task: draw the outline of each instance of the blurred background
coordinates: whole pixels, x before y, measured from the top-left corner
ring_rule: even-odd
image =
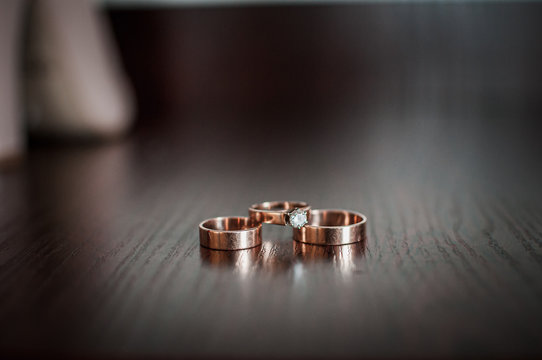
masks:
[[[5,28],[14,32],[4,48],[4,111],[2,152],[5,156],[23,154],[28,133],[33,140],[106,139],[129,133],[162,131],[172,136],[184,136],[182,143],[195,142],[194,154],[224,147],[234,152],[256,150],[263,159],[283,159],[294,144],[317,159],[320,167],[339,156],[354,159],[367,153],[358,144],[373,141],[399,147],[402,140],[413,158],[437,156],[426,151],[444,141],[438,155],[472,162],[472,171],[507,177],[510,173],[499,171],[504,161],[514,169],[513,182],[530,180],[533,169],[527,158],[540,154],[538,142],[541,84],[541,6],[538,2],[448,1],[397,2],[273,1],[175,1],[113,0],[102,2],[6,1]],[[393,128],[400,138],[377,132]],[[292,157],[291,162],[306,163],[302,157]],[[332,141],[340,146],[321,146]],[[468,148],[471,153],[455,156]],[[260,167],[251,160],[250,166]]]
[[[397,1],[115,0],[101,1],[41,0],[31,1],[5,0],[0,3],[0,307],[0,355],[119,357],[367,357],[372,358],[537,357],[541,355],[542,311],[542,141],[542,3],[535,1]],[[204,218],[245,214],[250,203],[282,199],[305,200],[316,208],[346,208],[368,215],[368,242],[352,248],[320,248],[295,244],[284,228],[264,226],[264,245],[246,252],[223,253],[200,248],[197,227]]]
[[[542,8],[538,2],[447,1],[365,2],[302,1],[298,2],[263,1],[169,2],[110,1],[105,4],[125,68],[133,84],[140,115],[136,126],[179,126],[178,132],[204,133],[206,151],[200,147],[192,152],[230,150],[239,161],[245,154],[257,152],[258,161],[249,160],[245,173],[258,169],[292,165],[291,171],[305,167],[324,173],[353,170],[361,157],[376,165],[367,171],[391,171],[400,167],[403,178],[428,161],[453,167],[452,176],[467,175],[489,178],[490,182],[520,188],[526,183],[537,184],[538,167],[530,161],[542,154],[538,135],[540,130],[541,96]],[[288,156],[295,148],[304,150],[300,156]]]

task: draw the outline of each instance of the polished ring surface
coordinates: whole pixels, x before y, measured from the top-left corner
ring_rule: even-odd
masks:
[[[323,245],[342,245],[365,241],[366,237],[366,226],[367,218],[362,214],[346,210],[333,209],[319,210],[311,210],[309,221],[302,229],[294,229],[293,236],[296,241],[310,244]]]
[[[258,223],[247,217],[218,217],[205,220],[199,226],[200,244],[205,247],[218,250],[237,250],[250,248],[261,245],[261,223]]]
[[[289,225],[295,228],[302,228],[307,223],[310,212],[310,207],[306,202],[296,201],[272,201],[252,205],[249,209],[249,214],[250,218],[257,222],[262,223],[285,225]]]

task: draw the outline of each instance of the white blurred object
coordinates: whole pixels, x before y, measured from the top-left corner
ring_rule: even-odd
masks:
[[[35,0],[29,15],[28,48],[26,63],[27,71],[25,78],[25,98],[29,130],[34,133],[58,136],[73,136],[107,138],[121,135],[130,127],[133,117],[133,98],[131,89],[123,72],[108,28],[98,12],[95,2],[87,0]]]
[[[23,144],[22,127],[20,123],[20,115],[18,98],[19,94],[19,84],[17,80],[19,73],[18,62],[19,58],[18,53],[18,49],[21,32],[22,16],[24,1],[20,0],[2,0],[0,3],[0,162],[17,156],[23,151]]]

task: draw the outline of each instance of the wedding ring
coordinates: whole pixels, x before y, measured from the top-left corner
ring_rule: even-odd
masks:
[[[265,202],[252,205],[249,209],[249,214],[250,218],[259,223],[263,223],[283,225],[288,225],[298,229],[303,227],[307,222],[308,215],[310,214],[310,207],[306,202],[296,201],[275,201],[271,202]]]
[[[235,250],[251,248],[256,246],[261,245],[261,224],[247,217],[218,217],[205,220],[199,226],[200,244],[205,247],[218,250]]]
[[[342,245],[365,241],[366,237],[366,226],[367,218],[362,214],[355,212],[344,210],[312,210],[310,214],[309,222],[303,227],[299,229],[294,229],[293,236],[294,240],[304,243],[320,245]]]

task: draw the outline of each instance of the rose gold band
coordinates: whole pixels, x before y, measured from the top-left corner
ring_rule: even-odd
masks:
[[[306,212],[308,217],[310,211],[310,207],[306,202],[298,201],[273,201],[271,202],[265,202],[257,204],[253,204],[249,209],[249,214],[250,218],[257,222],[262,223],[285,225],[289,224],[289,213],[293,210],[298,209],[303,212]]]
[[[341,245],[364,241],[366,237],[366,224],[367,218],[362,214],[345,210],[312,210],[310,216],[309,222],[305,226],[300,229],[294,229],[293,235],[294,240],[305,243],[321,245]]]
[[[200,240],[200,244],[205,247],[218,250],[234,250],[245,249],[261,245],[261,223],[258,223],[247,217],[218,217],[203,221],[199,226]]]

